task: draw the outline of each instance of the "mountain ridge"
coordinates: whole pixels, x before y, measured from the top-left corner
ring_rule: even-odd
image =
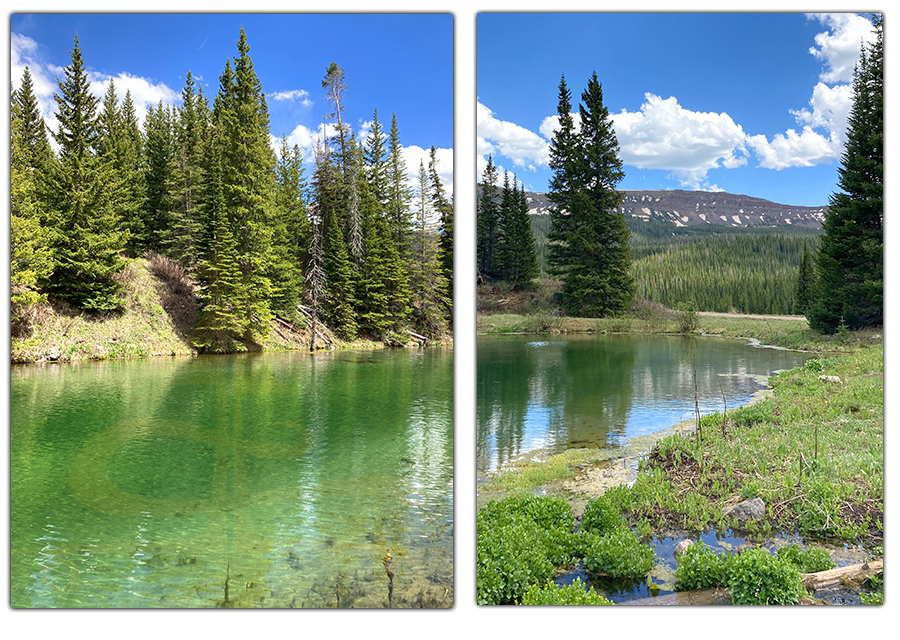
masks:
[[[627,216],[638,220],[667,222],[679,227],[713,224],[728,227],[754,227],[795,226],[821,229],[828,206],[813,207],[778,204],[758,197],[720,192],[673,190],[621,190],[625,198],[619,208]],[[530,215],[548,214],[551,204],[546,193],[526,192]]]

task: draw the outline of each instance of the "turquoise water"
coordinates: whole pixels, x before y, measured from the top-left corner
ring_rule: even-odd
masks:
[[[696,338],[677,336],[588,335],[553,336],[509,335],[477,337],[477,422],[476,469],[480,476],[495,471],[506,463],[538,449],[556,453],[572,448],[604,448],[620,446],[629,439],[663,430],[694,415],[695,375],[701,415],[746,403],[762,388],[772,373],[802,365],[808,357],[803,353],[752,347],[741,341],[718,338]]]
[[[453,512],[452,349],[430,348],[426,350],[374,350],[317,354],[291,353],[14,367],[11,372],[11,606],[18,607],[448,607],[453,598]]]

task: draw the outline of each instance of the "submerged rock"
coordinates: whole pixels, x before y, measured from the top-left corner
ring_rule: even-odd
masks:
[[[673,554],[676,559],[680,557],[684,553],[693,545],[693,540],[686,539],[679,542],[676,546],[674,550]]]

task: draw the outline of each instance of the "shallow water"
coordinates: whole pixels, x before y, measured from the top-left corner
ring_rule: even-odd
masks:
[[[452,350],[439,349],[354,351],[314,355],[293,353],[16,367],[11,371],[11,603],[13,607],[319,607],[452,606],[453,517]],[[391,549],[392,591],[383,561]]]
[[[778,371],[802,365],[809,356],[802,353],[753,347],[741,341],[709,337],[601,335],[541,336],[514,335],[477,337],[477,471],[480,477],[529,452],[539,450],[552,454],[571,448],[621,447],[630,439],[662,431],[694,415],[695,369],[698,399],[702,415],[748,403],[765,386],[769,376]]]

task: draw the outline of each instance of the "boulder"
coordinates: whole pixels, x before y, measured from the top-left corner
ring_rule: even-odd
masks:
[[[684,553],[693,545],[693,540],[686,539],[679,542],[676,546],[674,552],[674,557],[677,559]]]
[[[763,518],[766,514],[766,506],[763,500],[759,497],[755,497],[724,509],[724,515],[729,516],[740,522],[751,520],[757,520]]]

